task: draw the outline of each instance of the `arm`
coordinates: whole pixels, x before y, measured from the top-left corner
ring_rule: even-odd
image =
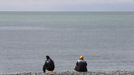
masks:
[[[78,60],[76,63],[76,66],[78,66]]]
[[[44,64],[42,69],[44,73],[46,72],[46,68],[45,64]]]

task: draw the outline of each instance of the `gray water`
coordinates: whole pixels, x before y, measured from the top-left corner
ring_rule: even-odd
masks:
[[[0,12],[0,73],[5,73],[28,72],[42,72],[42,65],[44,64],[46,55],[50,55],[50,56],[55,62],[56,67],[55,70],[60,72],[63,71],[73,71],[73,69],[77,60],[78,60],[80,55],[84,55],[86,60],[88,64],[88,70],[92,71],[101,70],[133,70],[134,68],[134,12]]]

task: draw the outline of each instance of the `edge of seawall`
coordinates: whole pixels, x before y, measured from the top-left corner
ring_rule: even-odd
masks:
[[[73,72],[68,71],[64,72],[54,72],[54,74],[50,74],[41,72],[36,73],[32,72],[22,73],[8,74],[0,74],[1,75],[134,75],[134,71],[99,71],[95,72],[91,71],[87,72]]]

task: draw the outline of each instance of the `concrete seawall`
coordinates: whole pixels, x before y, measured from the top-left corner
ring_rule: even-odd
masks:
[[[76,72],[61,72],[57,73],[59,72],[54,72],[54,74],[52,75],[134,75],[134,71],[110,71],[112,72],[108,71],[110,72],[86,72],[84,73],[80,72],[82,73]],[[50,74],[40,72],[38,73],[34,73],[30,72],[28,73],[24,73],[10,74],[0,74],[1,75],[48,75]]]

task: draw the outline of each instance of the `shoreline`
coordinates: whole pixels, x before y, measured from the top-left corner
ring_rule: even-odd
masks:
[[[58,72],[54,72],[53,75],[134,75],[134,71],[127,71],[123,70],[125,71],[118,70],[116,71],[95,71],[81,72],[76,72],[74,71],[70,72],[72,71]],[[31,72],[23,72],[25,73],[21,73],[7,74],[0,74],[1,75],[51,75],[46,73],[40,72],[35,72],[37,73]]]

